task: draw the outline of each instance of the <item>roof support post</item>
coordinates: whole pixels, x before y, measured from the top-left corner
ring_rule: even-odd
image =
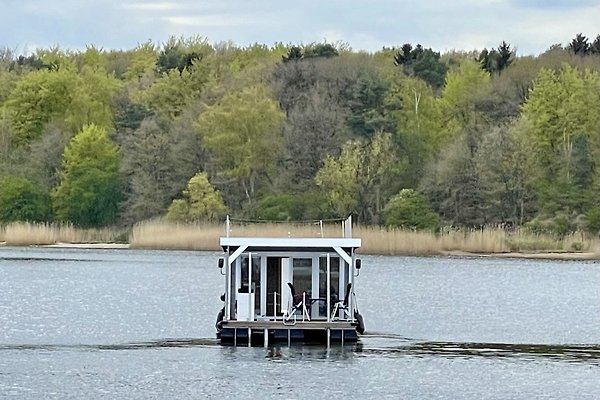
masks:
[[[345,250],[338,246],[333,246],[333,248],[340,256],[341,257],[350,265],[353,267],[352,259]]]

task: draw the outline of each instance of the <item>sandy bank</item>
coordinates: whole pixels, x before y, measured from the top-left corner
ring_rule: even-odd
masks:
[[[449,256],[474,257],[508,258],[535,259],[562,260],[600,260],[600,254],[592,252],[540,252],[526,253],[518,252],[496,253],[473,253],[461,251],[449,251],[442,254]]]
[[[56,243],[58,244],[45,245],[42,247],[61,248],[70,248],[91,249],[125,249],[129,248],[129,244],[123,243]]]
[[[489,253],[477,253],[455,250],[457,251],[446,251],[441,253],[442,256],[465,257],[509,258],[532,259],[562,260],[600,260],[600,254],[593,252],[533,252],[529,253],[519,252]],[[34,246],[54,248],[67,248],[90,249],[129,249],[130,245],[126,243],[56,243],[58,244],[40,245],[34,245]],[[0,246],[7,246],[6,242],[0,242]],[[398,256],[402,256],[402,254],[395,254]],[[390,255],[388,254],[380,254],[383,255]]]

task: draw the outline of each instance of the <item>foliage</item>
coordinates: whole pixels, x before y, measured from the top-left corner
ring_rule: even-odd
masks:
[[[42,187],[33,183],[25,178],[16,176],[6,176],[0,180],[0,222],[5,223],[17,221],[43,222],[51,219],[50,194]]]
[[[446,82],[440,100],[440,105],[445,128],[446,140],[452,139],[460,131],[476,121],[478,116],[475,106],[479,96],[489,88],[490,76],[480,68],[478,63],[474,61],[463,61],[456,70],[450,71],[446,77]]]
[[[408,77],[398,77],[393,80],[390,88],[386,95],[385,104],[386,114],[393,124],[392,132],[396,132],[395,140],[408,158],[408,166],[404,173],[405,184],[409,186],[416,186],[423,175],[425,166],[438,152],[443,143],[439,101],[435,96],[431,87],[419,79]]]
[[[239,92],[226,95],[221,101],[205,110],[199,117],[197,126],[205,146],[213,155],[213,167],[217,172],[217,184],[234,182],[240,184],[247,200],[251,203],[255,195],[255,191],[258,180],[272,173],[275,160],[281,145],[280,129],[284,117],[276,102],[272,100],[266,87],[258,85],[245,88]]]
[[[150,41],[137,46],[132,52],[132,59],[124,75],[125,79],[130,80],[140,80],[145,76],[152,74],[156,67],[157,61],[157,51],[154,45]]]
[[[298,193],[285,193],[268,195],[260,199],[257,204],[254,214],[254,218],[270,221],[291,221],[314,220],[321,218],[328,217],[326,210],[323,210],[323,205],[325,201],[321,192],[317,191],[309,191]]]
[[[328,58],[340,55],[339,54],[339,51],[333,44],[327,43],[313,43],[304,47],[304,53],[303,58],[312,58],[321,57]]]
[[[474,227],[494,225],[515,227],[529,225],[538,230],[566,235],[571,229],[597,232],[600,176],[600,35],[592,39],[578,33],[570,43],[554,45],[538,56],[519,56],[507,41],[492,49],[440,52],[409,44],[372,53],[350,51],[348,44],[323,42],[303,45],[259,44],[240,47],[231,42],[211,44],[203,37],[172,37],[160,45],[148,41],[131,50],[106,50],[90,45],[82,51],[68,51],[55,46],[26,56],[0,48],[0,177],[24,177],[35,187],[51,193],[58,219],[88,226],[116,222],[127,225],[166,214],[169,205],[182,208],[180,197],[197,171],[205,171],[233,214],[241,218],[312,219],[344,216],[352,212],[361,223],[383,223],[384,207],[401,188],[420,191],[446,224]],[[91,156],[73,156],[74,140],[92,127],[103,132],[104,140],[88,138],[86,142],[100,143]],[[92,212],[92,203],[103,209]]]
[[[175,199],[170,205],[166,215],[167,219],[173,221],[197,221],[204,220],[213,221],[218,220],[225,216],[227,209],[220,194],[214,188],[210,183],[206,172],[200,172],[192,177],[183,193],[183,199]]]
[[[585,216],[586,222],[586,230],[597,235],[600,231],[600,206],[596,206],[591,208],[587,211]]]
[[[421,182],[420,188],[435,211],[448,223],[455,226],[478,227],[486,225],[487,219],[485,208],[484,194],[482,188],[481,177],[476,165],[474,147],[469,142],[469,137],[464,133],[440,154],[440,158],[428,166],[424,178]]]
[[[337,158],[329,156],[326,160],[324,165],[318,172],[315,178],[316,183],[324,192],[328,200],[331,212],[338,217],[356,213],[360,222],[377,223],[385,203],[399,183],[398,178],[402,164],[402,160],[392,156],[394,146],[390,134],[378,133],[366,144],[357,140],[347,142],[343,147],[341,155]]]
[[[163,45],[157,60],[157,68],[159,73],[166,73],[173,70],[177,70],[180,74],[186,69],[191,68],[197,61],[201,60],[208,55],[212,53],[213,49],[206,39],[198,36],[186,39],[182,37],[178,38],[171,36]]]
[[[482,68],[491,74],[496,73],[500,73],[508,67],[514,60],[516,56],[516,51],[511,49],[511,45],[503,41],[498,47],[497,49],[493,49],[489,52],[486,48],[481,52],[478,58]]]
[[[577,55],[582,56],[586,55],[590,53],[592,49],[592,47],[589,42],[587,37],[580,33],[578,33],[574,39],[570,42],[568,47],[570,51]]]
[[[113,114],[110,102],[119,88],[119,82],[102,68],[97,61],[95,65],[84,65],[80,73],[75,72],[73,67],[34,71],[28,74],[16,84],[9,96],[6,105],[11,115],[13,124],[16,134],[14,140],[17,145],[26,145],[40,136],[46,124],[55,120],[63,120],[73,133],[81,130],[84,125],[95,124],[106,129],[113,129]],[[56,64],[64,61],[58,61],[51,61]],[[45,56],[51,57],[52,53]]]
[[[64,152],[60,183],[52,193],[56,218],[61,221],[70,221],[79,226],[86,227],[97,227],[107,225],[115,222],[121,197],[121,190],[118,173],[119,169],[119,152],[117,146],[111,142],[105,130],[95,125],[87,125],[69,143]]]
[[[76,84],[77,76],[71,71],[58,71],[40,70],[29,73],[19,81],[6,102],[6,108],[10,114],[15,133],[14,142],[18,145],[24,145],[39,137],[45,124],[56,118],[65,118],[72,101],[73,93]]]
[[[189,126],[179,129],[178,125],[161,122],[154,118],[148,118],[141,123],[140,127],[132,132],[123,133],[119,139],[123,153],[120,173],[125,177],[125,189],[126,199],[121,205],[121,218],[124,224],[132,224],[138,221],[154,218],[164,214],[172,199],[180,194],[199,166],[197,160],[199,149],[197,136]]]
[[[444,83],[445,77],[448,67],[440,61],[440,53],[432,50],[431,48],[425,49],[419,43],[414,49],[410,43],[403,45],[394,57],[394,63],[398,66],[402,66],[404,72],[411,76],[421,79],[431,85],[434,89],[438,89],[442,87]]]
[[[402,189],[398,194],[391,198],[383,210],[385,225],[389,227],[395,227],[420,230],[424,229],[435,230],[439,229],[440,221],[439,216],[433,211],[422,194],[412,189]]]
[[[200,61],[197,61],[183,70],[173,69],[168,70],[147,89],[133,94],[133,99],[143,105],[148,109],[160,116],[173,119],[181,115],[184,110],[195,100],[198,99],[208,81],[207,65]]]
[[[523,108],[523,117],[528,123],[529,128],[527,132],[534,145],[534,149],[541,174],[538,181],[537,191],[542,204],[541,211],[548,218],[558,213],[569,215],[573,212],[580,214],[589,207],[593,177],[597,174],[594,160],[598,157],[597,144],[599,139],[598,128],[600,121],[600,77],[597,73],[588,71],[582,72],[564,64],[559,71],[541,69],[529,97]]]

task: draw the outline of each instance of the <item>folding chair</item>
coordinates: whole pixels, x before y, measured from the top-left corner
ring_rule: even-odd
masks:
[[[285,321],[289,321],[292,317],[298,310],[302,310],[303,320],[306,318],[310,321],[310,316],[306,304],[307,300],[310,301],[310,299],[306,299],[306,295],[304,291],[302,294],[297,294],[294,287],[292,283],[288,282],[287,284],[290,289],[292,301],[292,305],[291,309],[285,317],[284,316]]]
[[[347,319],[351,317],[350,311],[348,306],[351,289],[352,284],[349,282],[346,288],[345,296],[343,301],[337,301],[334,305],[333,311],[332,311],[330,320],[331,318],[332,322],[335,318],[339,319],[339,310],[343,311],[344,318]]]

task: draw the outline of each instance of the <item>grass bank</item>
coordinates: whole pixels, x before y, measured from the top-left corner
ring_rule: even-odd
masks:
[[[358,226],[353,229],[354,236],[362,238],[361,254],[398,255],[440,255],[456,253],[490,254],[535,253],[549,254],[554,253],[565,253],[584,254],[591,258],[600,257],[600,243],[597,238],[581,233],[577,233],[561,238],[532,233],[526,230],[509,231],[493,227],[476,230],[450,230],[440,234],[400,230],[390,230],[378,227],[364,227]],[[191,224],[176,224],[159,221],[139,223],[129,231],[114,229],[78,229],[68,225],[16,223],[0,228],[0,241],[8,245],[51,245],[61,243],[71,244],[92,243],[115,243],[128,242],[130,248],[219,251],[218,239],[225,234],[224,225],[195,223]],[[305,224],[301,225],[263,223],[247,225],[232,225],[230,234],[234,236],[295,237],[339,237],[341,233],[341,226],[335,225]]]

